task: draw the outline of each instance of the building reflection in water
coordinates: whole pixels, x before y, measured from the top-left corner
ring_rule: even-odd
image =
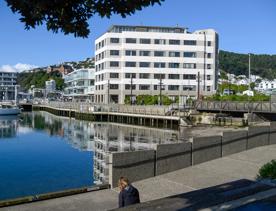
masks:
[[[12,138],[16,136],[16,132],[18,127],[18,117],[16,116],[0,116],[0,139]]]
[[[177,142],[179,139],[179,132],[172,130],[148,128],[139,126],[118,124],[116,123],[102,123],[76,120],[74,119],[60,117],[44,112],[34,112],[32,113],[26,113],[22,115],[20,125],[34,128],[34,129],[47,131],[48,134],[52,136],[55,135],[63,137],[71,146],[79,150],[92,151],[93,153],[94,169],[94,181],[96,184],[103,183],[108,181],[108,156],[110,152],[136,151],[138,150],[151,149],[155,148],[156,144],[173,143]]]

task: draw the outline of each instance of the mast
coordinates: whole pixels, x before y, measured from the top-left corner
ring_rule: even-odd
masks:
[[[251,90],[251,85],[250,87],[251,81],[251,56],[249,52],[249,57],[248,61],[249,65],[248,64],[249,68],[248,72],[249,76],[249,79],[248,90]]]

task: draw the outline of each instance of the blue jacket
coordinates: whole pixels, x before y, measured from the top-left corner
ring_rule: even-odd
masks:
[[[119,207],[123,207],[134,204],[139,203],[140,203],[139,193],[137,189],[131,185],[129,185],[129,186],[120,192],[119,197]]]

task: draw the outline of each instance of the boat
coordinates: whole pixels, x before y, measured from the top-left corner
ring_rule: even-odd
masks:
[[[11,105],[7,105],[4,104],[0,105],[0,116],[9,115],[17,115],[21,113],[21,111],[17,106]]]

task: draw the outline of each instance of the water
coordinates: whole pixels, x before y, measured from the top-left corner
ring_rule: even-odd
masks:
[[[44,193],[88,186],[107,182],[108,174],[106,160],[109,153],[116,151],[130,151],[148,149],[154,148],[155,144],[176,142],[179,138],[178,131],[154,129],[110,123],[96,123],[65,118],[58,117],[45,112],[35,112],[31,113],[25,113],[18,117],[0,117],[0,200],[8,199]]]

